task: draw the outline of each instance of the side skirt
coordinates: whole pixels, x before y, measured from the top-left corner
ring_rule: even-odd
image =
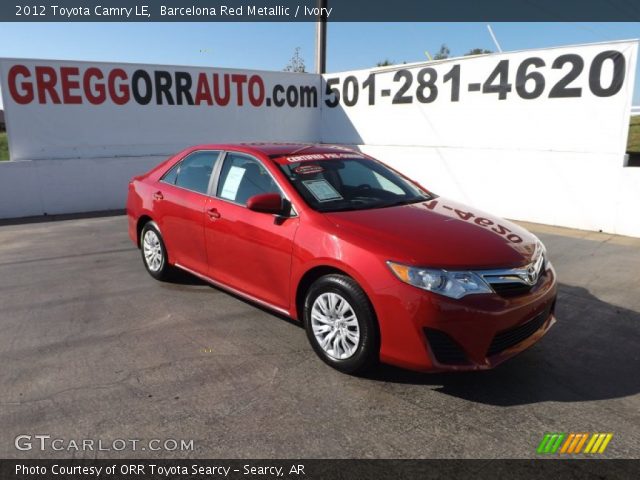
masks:
[[[177,263],[173,265],[219,288],[227,291],[259,305],[289,317],[290,315],[287,310],[269,303],[219,282],[209,277],[196,272]]]

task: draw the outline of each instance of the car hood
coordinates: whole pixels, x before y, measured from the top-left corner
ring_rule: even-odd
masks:
[[[531,262],[539,239],[526,230],[512,223],[481,211],[444,198],[439,197],[429,201],[407,205],[376,209],[326,213],[326,217],[335,227],[342,238],[356,242],[371,250],[386,255],[390,260],[428,267],[459,269],[509,268],[522,266]]]

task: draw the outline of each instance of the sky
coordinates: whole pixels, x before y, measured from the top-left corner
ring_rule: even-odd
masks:
[[[309,71],[313,71],[315,23],[229,23],[213,22],[209,23],[0,23],[0,57],[104,61],[241,68],[268,70],[283,70],[298,46]],[[462,55],[473,48],[496,50],[485,23],[336,23],[328,24],[327,43],[327,71],[332,72],[373,67],[377,62],[387,59],[393,62],[414,62],[426,60],[425,50],[433,54],[445,43],[453,56]],[[504,51],[640,38],[640,23],[491,23],[493,30]],[[636,81],[633,104],[640,105],[640,81]]]

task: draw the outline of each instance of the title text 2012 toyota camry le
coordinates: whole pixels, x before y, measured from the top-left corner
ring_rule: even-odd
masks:
[[[310,343],[323,361],[343,372],[359,374],[379,361],[419,371],[474,370],[491,368],[536,343],[555,322],[556,274],[539,239],[517,225],[438,196],[371,157],[341,147],[321,145],[231,144],[194,146],[183,151],[130,182],[127,205],[130,238],[141,248],[144,265],[152,276],[163,281],[178,267],[223,289],[304,323]]]

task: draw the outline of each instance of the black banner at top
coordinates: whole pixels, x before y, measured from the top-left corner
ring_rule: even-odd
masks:
[[[329,22],[430,22],[453,21],[546,21],[559,22],[572,21],[635,22],[640,21],[640,3],[636,0],[399,0],[327,0],[323,2],[315,0],[70,0],[5,0],[0,3],[0,22],[143,22],[257,22],[261,21],[280,22],[312,22],[317,20],[319,14],[325,14]],[[319,5],[326,5],[326,10],[320,11]]]

